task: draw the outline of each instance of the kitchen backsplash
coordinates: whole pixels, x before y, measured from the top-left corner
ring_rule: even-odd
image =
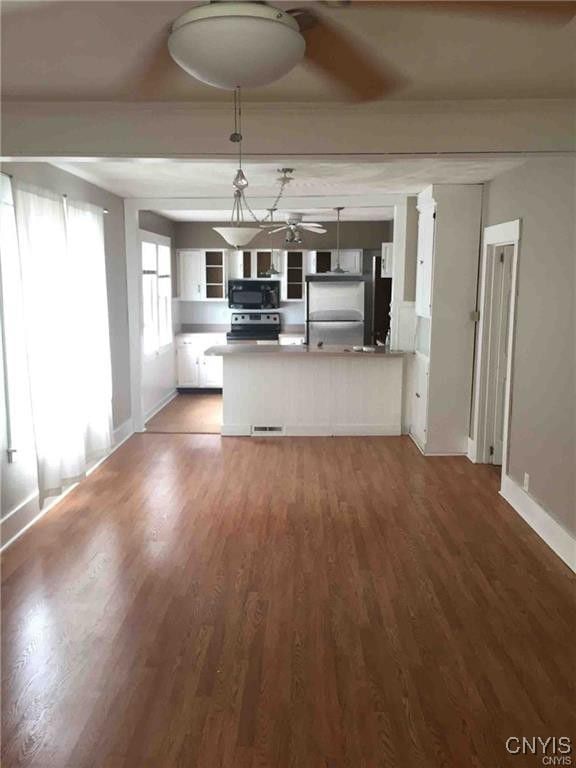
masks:
[[[230,323],[230,315],[232,311],[224,301],[204,302],[191,302],[179,301],[179,321],[181,325],[226,324]],[[283,325],[297,325],[305,323],[305,307],[304,302],[283,302],[280,309],[282,316]]]

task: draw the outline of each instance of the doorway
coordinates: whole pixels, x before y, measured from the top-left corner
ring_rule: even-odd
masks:
[[[469,456],[473,461],[502,467],[502,475],[506,475],[507,459],[508,427],[510,415],[512,383],[512,355],[513,351],[517,264],[520,230],[520,220],[485,228],[484,234],[484,248],[480,287],[480,309],[475,366],[475,392]]]
[[[512,267],[514,251],[514,245],[496,245],[489,248],[488,255],[491,262],[490,269],[489,313],[487,319],[489,323],[487,357],[487,370],[488,376],[486,406],[486,436],[489,443],[489,463],[502,466],[503,448],[504,412],[505,395],[508,364],[508,347],[509,321],[511,294]]]

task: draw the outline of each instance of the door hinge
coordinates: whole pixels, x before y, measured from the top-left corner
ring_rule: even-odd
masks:
[[[479,322],[480,318],[480,312],[477,310],[473,310],[475,311],[471,311],[470,316],[471,321],[474,322]]]
[[[436,219],[436,211],[434,211],[433,214],[433,219]]]
[[[502,250],[500,253],[500,257],[499,259],[502,264],[504,261],[504,253]]]
[[[492,456],[494,455],[494,448],[495,447],[491,446],[489,448],[489,455]]]

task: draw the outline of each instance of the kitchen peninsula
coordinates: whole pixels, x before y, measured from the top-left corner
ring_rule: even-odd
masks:
[[[374,435],[401,435],[402,397],[405,352],[385,352],[383,348],[368,352],[355,351],[347,346],[328,346],[231,344],[212,347],[205,352],[206,356],[221,356],[223,360],[223,435],[285,435],[289,436]]]

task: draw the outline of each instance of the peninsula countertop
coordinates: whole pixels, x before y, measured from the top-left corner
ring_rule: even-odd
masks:
[[[321,347],[309,347],[305,345],[258,344],[244,343],[235,343],[227,345],[214,346],[207,349],[204,354],[210,356],[233,357],[257,356],[326,357],[355,357],[364,359],[369,358],[396,358],[405,356],[410,353],[399,351],[387,351],[383,348],[377,347],[373,350],[368,352],[360,351],[354,351],[351,346],[326,345]]]

